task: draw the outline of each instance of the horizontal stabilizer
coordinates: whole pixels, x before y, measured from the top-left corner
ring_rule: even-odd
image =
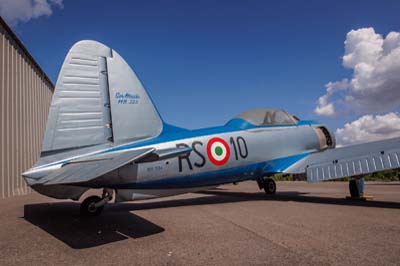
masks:
[[[136,160],[138,160],[150,153],[154,151],[154,147],[145,149],[128,151],[121,153],[114,153],[108,157],[104,156],[103,157],[95,156],[77,160],[71,162],[63,165],[61,168],[52,172],[38,181],[39,184],[49,185],[58,184],[69,184],[86,182],[110,172]]]
[[[366,174],[384,170],[400,168],[400,138],[373,142],[327,150],[323,152],[313,154],[293,164],[284,171],[286,173],[306,173],[308,182],[316,182]]]

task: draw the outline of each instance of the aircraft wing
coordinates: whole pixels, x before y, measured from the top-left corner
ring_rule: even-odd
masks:
[[[110,172],[132,162],[139,163],[157,161],[175,157],[189,153],[193,150],[187,146],[183,148],[172,148],[157,150],[154,148],[148,148],[137,150],[133,150],[116,153],[106,153],[87,156],[71,160],[66,162],[59,168],[51,170],[44,170],[45,174],[39,170],[35,169],[26,172],[22,175],[29,178],[30,185],[39,184],[45,185],[66,184],[72,184],[86,182]]]
[[[110,172],[129,163],[144,157],[156,150],[153,148],[147,148],[145,149],[129,151],[118,153],[102,156],[96,156],[73,160],[65,164],[60,168],[52,172],[48,175],[38,180],[40,184],[48,185],[59,184],[68,184],[85,182]]]
[[[283,171],[285,173],[306,173],[308,182],[316,182],[366,174],[384,170],[400,168],[400,138],[395,138],[386,140],[367,143],[331,149],[316,153],[311,154],[296,162]]]

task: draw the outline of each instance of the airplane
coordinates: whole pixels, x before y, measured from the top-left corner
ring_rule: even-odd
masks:
[[[59,199],[80,200],[87,191],[98,189],[102,190],[101,196],[93,195],[86,197],[80,205],[81,216],[94,217],[101,213],[105,205],[114,198],[114,202],[121,202],[163,197],[213,188],[223,184],[254,180],[268,194],[276,193],[276,184],[271,176],[276,173],[305,175],[310,183],[349,176],[356,177],[368,173],[400,167],[400,138],[336,148],[335,135],[323,124],[310,120],[302,120],[281,110],[271,109],[257,109],[239,114],[222,126],[193,130],[184,129],[164,122],[146,91],[134,72],[116,51],[101,43],[89,39],[75,43],[66,56],[58,77],[51,104],[39,159],[33,167],[22,174],[29,186],[40,194]],[[357,196],[358,186],[353,179],[350,183],[350,193]]]

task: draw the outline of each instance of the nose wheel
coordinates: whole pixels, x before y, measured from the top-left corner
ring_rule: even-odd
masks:
[[[91,217],[95,217],[101,214],[101,213],[104,208],[105,204],[107,204],[112,198],[112,194],[113,196],[112,190],[104,189],[103,192],[102,197],[96,196],[90,196],[84,200],[81,204],[80,209],[80,215],[83,217],[87,217],[87,218]]]

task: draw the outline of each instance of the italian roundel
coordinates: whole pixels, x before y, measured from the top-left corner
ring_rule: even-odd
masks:
[[[216,137],[209,140],[207,146],[207,153],[208,157],[213,164],[219,166],[223,165],[229,160],[230,154],[230,149],[228,145],[223,139]]]

